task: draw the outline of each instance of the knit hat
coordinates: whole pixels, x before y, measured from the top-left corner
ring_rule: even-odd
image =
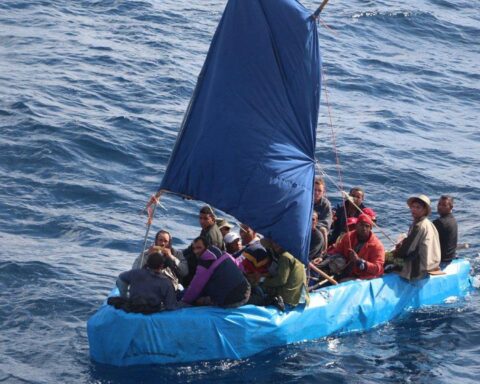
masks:
[[[373,222],[372,218],[368,215],[364,213],[358,216],[358,220],[357,223],[366,223],[370,225],[371,226],[373,226]]]

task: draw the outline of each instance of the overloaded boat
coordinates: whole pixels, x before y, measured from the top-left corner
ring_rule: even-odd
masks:
[[[171,193],[206,202],[227,213],[274,241],[307,264],[311,230],[316,132],[320,92],[320,56],[316,21],[310,12],[295,0],[229,0],[213,39],[164,176],[157,195]],[[371,280],[353,281],[321,289],[312,293],[309,307],[301,306],[283,313],[274,308],[249,305],[234,309],[207,307],[194,307],[148,315],[128,313],[105,304],[89,319],[87,326],[91,357],[95,361],[119,366],[156,363],[173,363],[220,359],[241,359],[272,347],[348,332],[366,330],[393,319],[406,311],[428,305],[442,304],[467,294],[471,286],[469,262],[465,260],[455,260],[440,274],[411,283],[394,274]]]

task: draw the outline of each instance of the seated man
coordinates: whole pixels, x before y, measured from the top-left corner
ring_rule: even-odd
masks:
[[[410,227],[408,235],[397,247],[393,252],[393,257],[404,259],[404,264],[399,274],[406,279],[411,280],[415,280],[423,278],[428,272],[438,270],[441,258],[441,254],[439,238],[437,230],[428,218],[431,212],[430,200],[426,195],[411,196],[407,201],[409,207],[414,221]]]
[[[278,264],[274,275],[268,275],[264,280],[261,286],[267,293],[271,297],[280,296],[284,303],[294,307],[301,303],[308,304],[309,300],[307,286],[306,273],[304,264],[282,248],[276,243],[270,240],[266,240],[270,243],[273,260]]]
[[[205,239],[208,247],[213,246],[221,250],[224,250],[223,236],[216,223],[216,217],[211,207],[207,205],[201,208],[199,212],[199,222],[202,229],[199,236]],[[194,253],[191,245],[183,252],[188,264],[188,274],[184,277],[183,282],[184,286],[188,286],[190,283],[195,273],[197,265],[197,258]]]
[[[252,228],[244,224],[240,224],[240,235],[244,248],[242,255],[243,261],[242,260],[243,269],[249,281],[252,285],[256,285],[261,277],[267,275],[271,261],[265,247],[261,244],[260,239]]]
[[[344,256],[348,264],[345,279],[359,278],[360,279],[369,279],[378,277],[382,275],[384,271],[384,263],[385,253],[383,244],[372,231],[373,222],[370,216],[362,214],[358,216],[355,230],[348,232],[336,246],[332,253],[336,254],[340,254]]]
[[[194,276],[182,299],[186,304],[213,305],[228,308],[238,307],[246,304],[250,296],[250,285],[236,265],[231,255],[225,253],[218,259],[211,251],[207,249],[207,240],[201,237],[197,237],[193,243],[193,250],[198,260],[198,265]]]
[[[225,237],[230,231],[233,227],[233,226],[224,219],[216,219],[216,223],[223,237]]]
[[[134,269],[120,274],[117,280],[117,284],[122,298],[109,298],[109,304],[115,305],[116,308],[121,308],[128,312],[151,313],[157,312],[161,310],[172,310],[178,307],[175,291],[171,281],[162,272],[165,267],[166,257],[160,253],[154,252],[149,255],[147,261],[146,268],[138,269]]]
[[[309,254],[309,260],[312,261],[315,259],[320,258],[324,252],[325,238],[324,236],[317,227],[318,221],[318,213],[315,211],[313,211],[312,218],[312,229],[310,241]]]
[[[163,230],[161,230],[156,233],[154,245],[151,246],[144,255],[139,255],[134,262],[131,269],[136,269],[143,268],[146,264],[147,259],[149,254],[156,252],[162,253],[166,258],[166,266],[161,272],[171,279],[175,289],[177,291],[181,289],[180,285],[183,279],[188,273],[188,264],[181,251],[177,250],[172,247],[172,238],[170,232]]]
[[[317,214],[317,221],[316,225],[317,229],[321,232],[322,236],[320,240],[321,242],[320,246],[322,250],[326,250],[327,246],[328,238],[328,234],[331,228],[333,218],[331,204],[325,195],[326,188],[325,186],[325,182],[321,177],[316,177],[314,183],[314,205],[313,209]]]
[[[452,213],[454,200],[453,197],[446,195],[442,195],[438,201],[437,210],[440,216],[440,217],[434,220],[433,223],[437,230],[439,235],[441,254],[441,262],[450,262],[455,258],[456,254],[458,231],[457,221],[456,220]]]
[[[347,223],[347,219],[351,217],[358,217],[362,212],[365,207],[363,203],[365,195],[363,189],[357,187],[353,187],[350,191],[348,199],[345,200],[344,204],[340,204],[336,206],[335,213],[335,219],[333,223],[332,230],[329,239],[329,244],[335,243],[338,237],[344,232],[346,232]]]
[[[226,245],[226,251],[230,254],[235,257],[240,255],[236,254],[242,250],[242,244],[240,236],[236,233],[230,232],[224,237],[225,247]]]

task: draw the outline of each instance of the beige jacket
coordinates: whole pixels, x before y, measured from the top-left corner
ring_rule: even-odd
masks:
[[[441,252],[438,231],[428,218],[424,217],[418,222],[410,228],[409,234],[396,253],[396,257],[404,259],[405,263],[400,273],[401,276],[409,280],[415,280],[423,278],[428,271],[432,271],[438,269],[441,258]]]

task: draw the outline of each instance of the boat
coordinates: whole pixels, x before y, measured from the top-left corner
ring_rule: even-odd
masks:
[[[283,313],[272,307],[261,307],[250,305],[234,309],[227,309],[208,307],[198,307],[147,315],[127,313],[105,304],[88,320],[88,334],[91,358],[96,362],[118,366],[149,364],[187,363],[198,361],[233,359],[242,359],[272,348],[303,341],[320,339],[327,336],[368,330],[392,320],[412,310],[433,305],[446,305],[467,295],[472,287],[470,276],[470,264],[467,260],[457,259],[444,269],[445,274],[433,276],[411,283],[394,274],[370,280],[352,281],[324,288],[311,294],[309,306]]]
[[[229,0],[214,36],[157,195],[171,193],[205,202],[233,216],[279,244],[306,264],[310,239],[315,169],[315,142],[320,93],[320,54],[316,22],[310,11],[294,0]],[[224,359],[241,359],[273,347],[349,332],[366,330],[389,321],[412,309],[444,303],[466,296],[471,286],[469,261],[457,259],[444,269],[444,273],[410,283],[393,274],[366,281],[353,281],[321,289],[311,294],[310,304],[282,313],[275,308],[248,305],[234,309],[195,307],[148,315],[127,313],[104,303],[88,322],[87,327],[91,358],[96,362],[120,366],[143,364],[162,364]],[[115,289],[110,295],[119,295]]]

